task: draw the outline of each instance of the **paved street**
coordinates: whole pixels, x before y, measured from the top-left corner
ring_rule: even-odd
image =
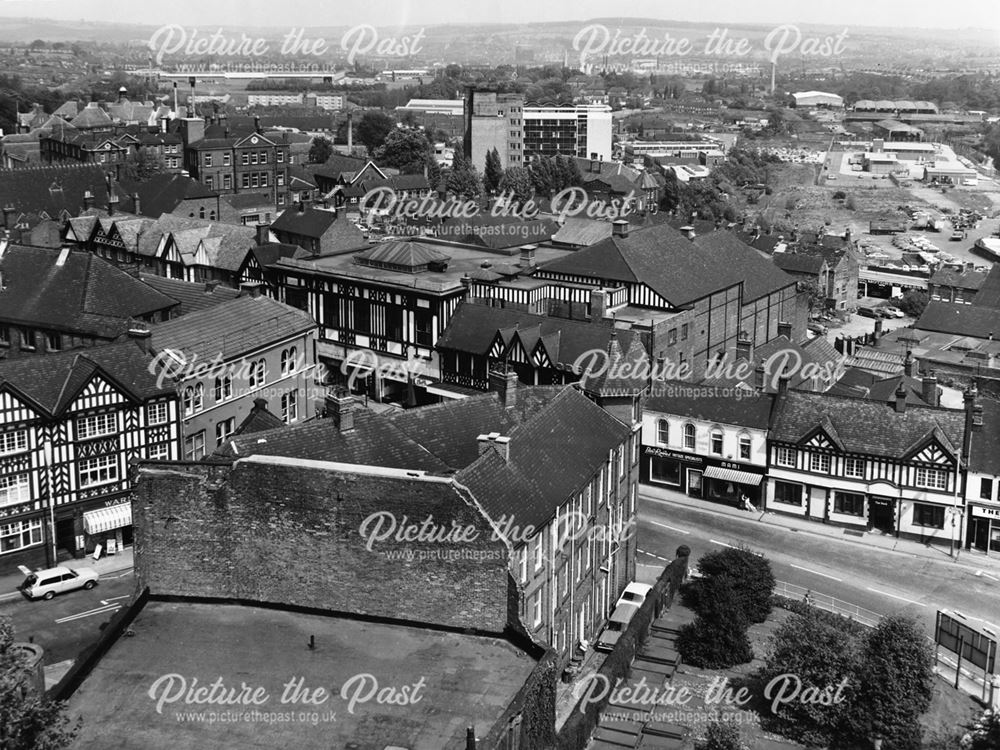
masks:
[[[677,505],[640,495],[638,546],[645,554],[639,555],[639,580],[651,583],[664,563],[651,555],[670,559],[680,543],[692,548],[692,562],[708,551],[729,544],[745,543],[762,552],[770,560],[777,579],[832,596],[884,615],[902,611],[913,615],[932,632],[937,608],[956,609],[964,614],[1000,624],[1000,572],[994,567],[980,568],[975,557],[960,557],[959,563],[952,562],[944,548],[939,559],[879,548],[872,549],[846,535],[843,540],[762,523],[753,515],[733,517]]]
[[[131,570],[103,575],[98,585],[92,590],[79,590],[57,596],[49,601],[39,600],[29,601],[18,592],[0,594],[0,614],[12,618],[17,640],[26,641],[31,638],[46,650],[45,663],[52,664],[77,657],[81,651],[96,640],[103,626],[117,609],[128,602],[134,590],[134,578]]]

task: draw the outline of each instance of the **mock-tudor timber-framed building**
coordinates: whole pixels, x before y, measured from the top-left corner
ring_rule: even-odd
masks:
[[[965,411],[908,404],[906,390],[900,390],[891,404],[880,401],[790,390],[784,378],[776,399],[768,443],[768,474],[765,509],[856,529],[868,529],[938,544],[960,543],[964,535],[965,491],[963,481],[975,419],[974,403],[967,392]]]
[[[180,421],[177,395],[172,383],[159,384],[149,370],[151,358],[140,341],[129,340],[76,352],[67,352],[0,363],[0,571],[11,573],[19,566],[54,565],[67,554],[77,556],[92,552],[96,545],[120,547],[131,543],[130,461],[179,459]]]

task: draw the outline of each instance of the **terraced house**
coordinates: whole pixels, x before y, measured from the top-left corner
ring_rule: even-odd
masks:
[[[148,369],[151,359],[142,346],[142,333],[137,332],[138,341],[124,341],[90,349],[0,363],[0,572],[13,573],[18,565],[33,567],[92,552],[98,543],[108,550],[132,543],[129,462],[135,459],[178,460],[180,427],[177,395],[171,383],[159,384]]]

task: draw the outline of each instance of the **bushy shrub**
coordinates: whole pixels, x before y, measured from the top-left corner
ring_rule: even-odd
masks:
[[[772,597],[775,585],[775,579],[768,560],[745,547],[726,548],[708,553],[699,560],[698,567],[701,574],[707,578],[726,576],[732,579],[737,593],[737,602],[749,623],[763,623],[772,610]],[[691,593],[692,601],[699,602],[705,599],[698,590]],[[697,604],[694,608],[698,612]]]
[[[753,653],[747,634],[748,623],[738,600],[734,582],[727,575],[705,580],[701,585],[702,597],[698,614],[695,622],[682,627],[677,639],[677,649],[684,662],[694,666],[709,669],[723,669],[752,661]]]

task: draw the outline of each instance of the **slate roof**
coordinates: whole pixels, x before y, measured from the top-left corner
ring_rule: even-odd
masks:
[[[620,397],[637,395],[646,389],[650,363],[648,355],[637,336],[632,336],[626,350],[622,348],[616,329],[611,328],[605,357],[592,365],[593,370],[588,368],[581,380],[581,386],[585,393],[596,396]]]
[[[188,357],[196,356],[199,362],[212,361],[218,354],[227,360],[247,354],[287,338],[316,328],[316,323],[307,313],[264,296],[244,296],[218,305],[150,326],[152,347],[158,352],[167,349],[183,351]]]
[[[73,119],[73,127],[80,129],[87,128],[110,127],[112,124],[112,119],[104,110],[97,106],[97,102],[91,102],[81,109]]]
[[[983,271],[969,270],[964,268],[960,270],[949,266],[939,268],[931,277],[928,283],[932,284],[974,290],[980,290],[987,277],[987,273]]]
[[[554,244],[584,247],[595,244],[612,236],[613,227],[611,222],[581,217],[567,217],[560,229],[551,237]]]
[[[795,284],[795,280],[725,229],[697,236],[692,242],[716,263],[720,279],[729,279],[734,282],[740,279],[744,281],[743,305]]]
[[[13,245],[7,247],[0,260],[4,288],[0,293],[0,320],[10,323],[75,333],[102,338],[113,338],[123,331],[129,318],[143,316],[177,306],[176,301],[89,252],[69,252],[62,267],[56,265],[62,251]]]
[[[314,176],[324,177],[334,181],[338,180],[347,173],[354,174],[360,171],[369,163],[369,159],[349,156],[341,154],[333,154],[324,164],[314,167],[310,167],[310,170]]]
[[[997,309],[983,305],[959,305],[931,300],[928,304],[923,313],[914,325],[914,329],[981,338],[989,338],[993,336],[1000,336],[1000,316]]]
[[[224,302],[237,298],[240,294],[239,290],[220,285],[209,286],[205,284],[167,278],[152,274],[143,274],[139,275],[142,281],[163,294],[178,301],[179,305],[172,311],[172,316],[177,316],[210,308]]]
[[[456,308],[436,347],[481,355],[488,353],[498,332],[508,344],[515,335],[525,344],[533,345],[541,339],[552,362],[570,366],[584,353],[595,350],[607,351],[614,328],[604,324],[537,315],[508,308],[497,308],[465,301]],[[619,343],[628,349],[638,334],[626,331],[616,331]]]
[[[145,181],[135,184],[123,182],[122,208],[133,212],[132,195],[138,193],[140,200],[140,214],[147,217],[157,218],[163,214],[172,212],[185,200],[209,198],[218,197],[217,193],[207,188],[200,182],[190,177],[178,174],[158,174]]]
[[[787,443],[797,443],[811,435],[814,429],[825,422],[832,425],[845,452],[901,459],[906,459],[933,438],[937,439],[945,450],[953,453],[961,449],[964,420],[963,411],[920,406],[907,406],[904,412],[898,414],[892,405],[879,401],[790,390],[777,401],[771,427],[771,439]]]
[[[650,413],[682,416],[729,425],[767,429],[775,397],[769,393],[744,393],[740,398],[722,397],[711,389],[694,386],[688,381],[656,381],[650,389],[650,394],[645,401],[644,410]]]
[[[355,255],[356,262],[360,260],[367,264],[384,264],[412,269],[426,268],[430,262],[447,262],[451,257],[441,252],[438,248],[423,243],[408,241],[394,241],[381,243]]]
[[[261,267],[266,267],[277,262],[283,258],[290,258],[295,257],[299,254],[304,252],[302,248],[297,245],[284,243],[270,242],[263,245],[256,246],[250,250]]]
[[[904,375],[898,375],[886,378],[858,368],[849,368],[844,375],[827,393],[858,398],[865,398],[886,403],[895,403],[896,393],[901,383],[904,389],[907,404],[916,405],[930,405],[923,399],[922,380]]]
[[[973,433],[972,438],[969,466],[972,471],[1000,476],[1000,403],[987,398],[980,397],[979,402],[983,408],[983,426],[980,432]]]
[[[311,208],[299,210],[296,206],[283,211],[271,225],[272,232],[281,233],[287,233],[319,239],[338,218],[337,212]]]
[[[788,273],[793,273],[806,274],[815,276],[819,274],[825,262],[824,258],[820,255],[805,254],[797,253],[782,252],[773,254],[772,259],[775,265],[779,268]]]
[[[0,206],[12,205],[18,212],[35,213],[46,212],[50,218],[59,219],[63,210],[70,216],[77,216],[84,208],[84,193],[89,190],[93,197],[93,206],[106,208],[108,195],[105,170],[99,165],[75,165],[20,168],[12,170],[0,170]]]
[[[540,267],[544,272],[579,276],[611,282],[642,282],[674,306],[679,306],[693,302],[716,291],[740,283],[739,269],[721,269],[712,257],[679,232],[665,225],[631,231],[627,238],[612,237]]]
[[[973,300],[972,305],[978,307],[991,308],[996,311],[1000,311],[1000,263],[995,263],[986,276]]]
[[[285,424],[282,419],[268,410],[266,399],[255,399],[254,405],[248,415],[235,430],[234,435],[243,435],[282,428]]]
[[[0,390],[10,390],[26,399],[49,416],[56,416],[69,406],[95,373],[99,373],[134,399],[139,401],[175,392],[171,382],[158,387],[156,376],[149,372],[150,357],[133,341],[129,340],[83,350],[49,354],[0,362]]]

